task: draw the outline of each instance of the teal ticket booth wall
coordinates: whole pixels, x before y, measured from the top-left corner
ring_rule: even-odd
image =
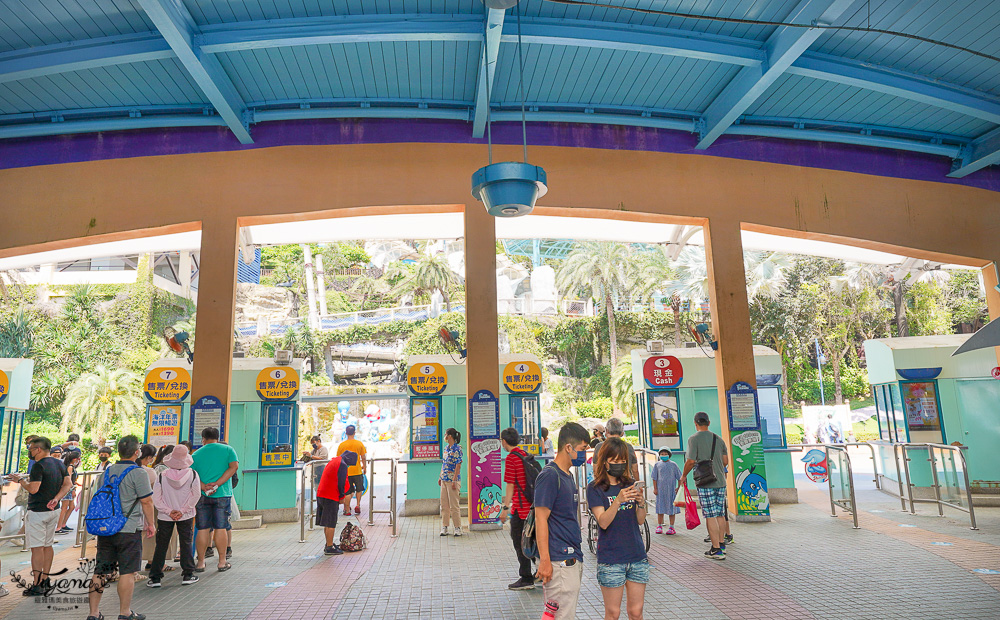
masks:
[[[898,478],[892,443],[931,443],[964,446],[963,454],[967,464],[970,482],[975,490],[1000,490],[1000,464],[995,457],[1000,441],[1000,381],[992,377],[991,371],[998,364],[993,348],[968,352],[952,357],[952,353],[968,339],[969,335],[944,335],[866,340],[864,344],[869,380],[876,405],[880,438],[875,444],[878,448],[881,475],[891,481],[882,488],[895,492],[898,488]],[[929,495],[933,489],[929,463],[920,454],[920,450],[910,448],[910,482],[920,490],[920,495]]]
[[[695,433],[694,416],[699,410],[707,413],[711,419],[710,429],[718,434],[721,424],[729,424],[728,415],[720,414],[715,361],[698,348],[671,348],[654,354],[640,349],[632,350],[633,390],[638,418],[640,445],[653,451],[667,446],[672,452],[672,460],[683,469],[688,438]],[[768,347],[754,346],[755,367],[757,375],[757,390],[765,468],[767,473],[768,495],[772,503],[797,503],[791,457],[786,441],[781,400],[783,371],[780,356]],[[669,361],[665,359],[657,366],[656,359],[673,358]],[[691,479],[688,486],[695,488]],[[655,462],[649,459],[650,466]]]
[[[24,413],[29,406],[34,361],[30,359],[12,358],[0,358],[0,465],[3,475],[19,471],[19,466],[23,441]],[[15,535],[21,527],[23,510],[14,504],[18,489],[17,485],[8,481],[2,481],[0,501],[0,536]]]
[[[401,461],[406,464],[406,498],[404,504],[404,514],[409,516],[439,513],[440,491],[438,480],[441,472],[445,430],[452,427],[462,433],[463,457],[461,495],[468,496],[468,451],[469,442],[465,366],[457,356],[441,355],[410,356],[408,362],[407,383],[410,417],[410,443],[408,452]],[[498,371],[499,383],[500,429],[515,427],[522,436],[521,446],[530,453],[538,454],[538,440],[541,421],[540,393],[541,389],[541,371],[534,355],[500,355]]]
[[[297,477],[296,459],[299,416],[300,380],[303,361],[297,359],[288,365],[278,365],[270,358],[237,358],[233,360],[232,383],[229,408],[195,406],[193,414],[189,394],[148,392],[149,384],[163,378],[164,371],[185,370],[190,375],[190,365],[184,359],[168,358],[154,363],[147,374],[146,395],[147,408],[146,441],[152,443],[175,443],[181,440],[191,440],[196,450],[201,444],[201,429],[210,426],[219,427],[224,440],[233,447],[240,462],[238,487],[234,490],[234,497],[242,512],[263,515],[263,522],[292,521],[296,519]],[[179,425],[175,432],[171,425],[175,411]]]

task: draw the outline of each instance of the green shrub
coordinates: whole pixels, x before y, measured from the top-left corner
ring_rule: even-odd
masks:
[[[575,410],[577,415],[584,418],[588,417],[592,418],[607,419],[611,417],[614,411],[611,398],[607,397],[599,397],[586,401],[579,401],[575,403]]]
[[[803,437],[801,433],[787,433],[786,436],[788,445],[801,444]]]

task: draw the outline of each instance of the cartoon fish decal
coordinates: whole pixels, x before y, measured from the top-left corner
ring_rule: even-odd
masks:
[[[489,479],[484,479],[476,482],[480,489],[479,499],[477,503],[477,509],[480,519],[485,520],[498,519],[502,510],[503,491],[497,484],[493,484]]]
[[[828,478],[828,468],[827,457],[825,451],[817,449],[810,449],[803,457],[801,461],[806,463],[805,472],[807,476],[811,481],[819,483],[827,482]]]

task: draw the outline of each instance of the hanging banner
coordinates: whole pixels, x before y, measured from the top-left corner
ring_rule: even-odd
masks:
[[[265,368],[258,373],[256,384],[256,390],[259,397],[266,401],[286,401],[295,399],[299,389],[299,377],[297,371],[289,366]]]
[[[191,375],[185,368],[175,367],[156,368],[149,371],[145,377],[144,386],[144,394],[149,401],[158,403],[181,402],[190,394]]]
[[[673,356],[655,356],[646,359],[643,365],[643,376],[646,383],[649,387],[656,388],[660,388],[675,387],[679,386],[683,379],[683,368],[679,359]]]
[[[427,396],[440,395],[444,391],[447,384],[447,373],[445,367],[438,363],[424,363],[410,366],[407,373],[407,386],[411,394]]]
[[[735,484],[735,493],[737,512],[737,517],[748,517],[752,520],[770,520],[768,491],[760,423],[759,409],[756,390],[746,382],[736,382],[727,392],[727,404],[731,435],[731,461]]]
[[[540,388],[542,380],[541,370],[538,364],[532,361],[524,361],[520,362],[513,362],[506,364],[503,373],[503,378],[504,386],[508,392],[517,394],[526,393],[532,393],[536,391]]]
[[[182,406],[178,404],[163,405],[153,404],[147,406],[145,442],[158,448],[167,445],[176,445],[180,440],[180,430]]]
[[[469,400],[469,419],[470,437],[468,490],[470,514],[470,528],[480,525],[497,525],[501,510],[503,497],[501,471],[501,448],[499,436],[499,401],[493,393],[487,390],[479,390]]]
[[[9,392],[10,386],[9,378],[5,371],[0,370],[0,403],[2,403],[6,398]]]

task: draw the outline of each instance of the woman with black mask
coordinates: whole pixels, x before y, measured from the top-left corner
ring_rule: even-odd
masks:
[[[600,528],[597,552],[597,578],[603,594],[606,620],[617,620],[620,616],[623,593],[627,591],[627,617],[631,620],[642,619],[645,589],[649,579],[649,566],[639,526],[646,519],[646,506],[643,488],[632,479],[628,445],[620,438],[612,437],[602,444],[595,458],[594,481],[587,486],[588,505]]]

